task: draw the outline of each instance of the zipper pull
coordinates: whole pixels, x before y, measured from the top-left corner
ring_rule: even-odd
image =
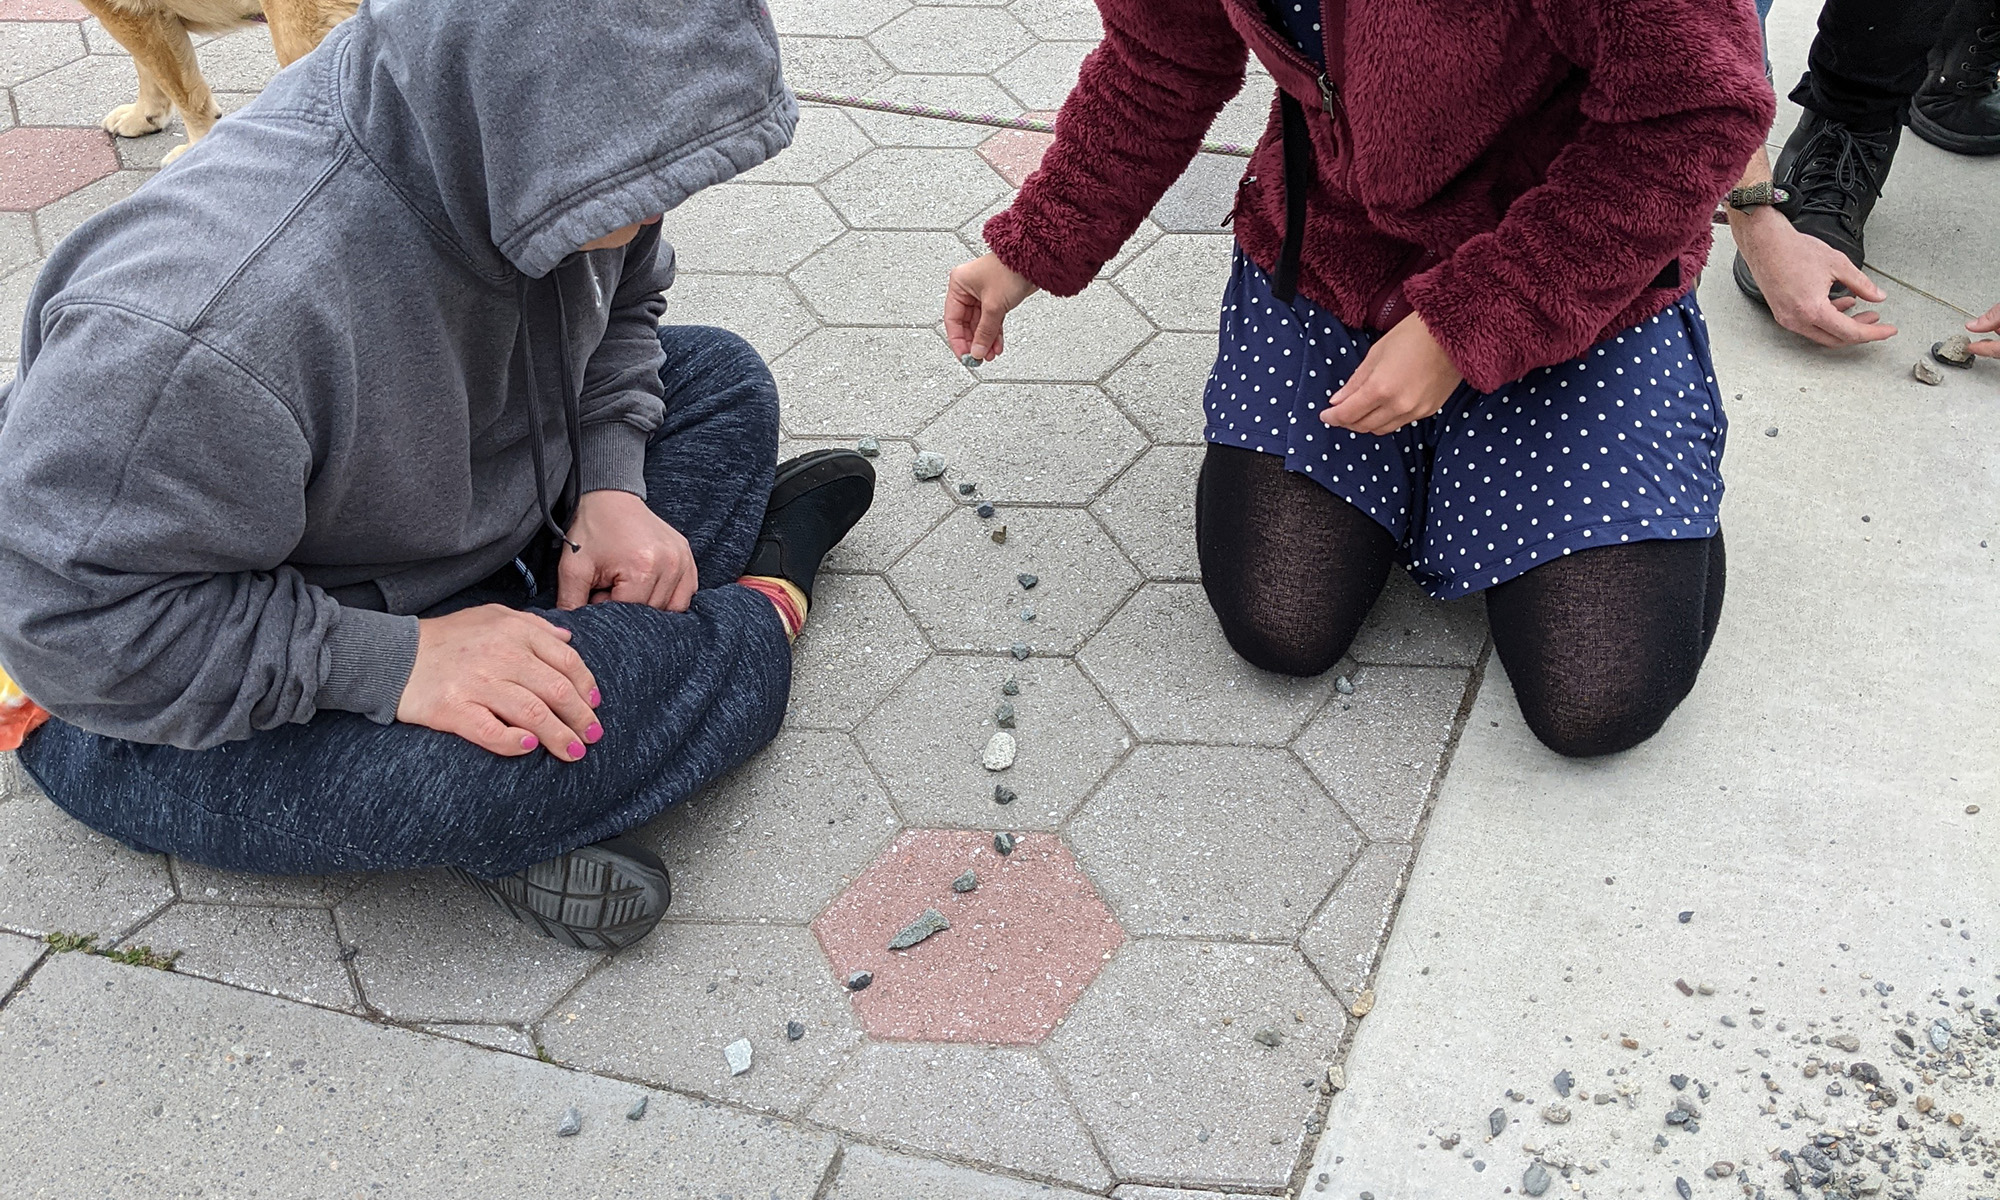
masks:
[[[1329,117],[1337,116],[1336,110],[1341,104],[1338,94],[1330,82],[1326,74],[1323,73],[1317,77],[1317,83],[1322,97],[1323,105]]]

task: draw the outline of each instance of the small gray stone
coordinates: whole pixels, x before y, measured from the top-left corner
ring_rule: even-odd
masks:
[[[996,726],[1003,729],[1010,729],[1016,726],[1016,713],[1014,705],[1010,702],[1002,702],[995,710],[994,718]]]
[[[946,461],[943,455],[929,451],[916,453],[912,465],[912,473],[917,480],[924,481],[937,479],[945,473]]]
[[[580,1133],[582,1125],[582,1118],[579,1109],[573,1105],[567,1108],[561,1119],[556,1132],[558,1137],[568,1137],[575,1136]]]
[[[996,544],[1005,544],[1008,534],[1008,527],[1003,524],[991,530],[990,539]]]
[[[796,1042],[802,1039],[807,1031],[806,1026],[798,1020],[788,1020],[786,1026],[786,1036],[788,1041]]]
[[[1037,575],[1030,573],[1022,573],[1017,576],[1017,581],[1024,590],[1032,590],[1040,583]]]
[[[963,894],[972,892],[978,887],[979,881],[975,871],[970,869],[953,880],[951,887],[955,893]]]
[[[1553,1078],[1553,1085],[1560,1098],[1567,1099],[1574,1085],[1574,1077],[1568,1069],[1564,1069]]]
[[[846,980],[845,985],[849,991],[865,990],[873,981],[872,971],[860,970],[851,974]]]
[[[963,366],[967,368],[976,368],[982,365],[982,361],[973,354],[968,353],[960,357],[960,361]]]
[[[1695,1098],[1683,1094],[1675,1098],[1675,1109],[1683,1113],[1688,1117],[1697,1119],[1701,1117],[1702,1111],[1699,1104]]]
[[[857,451],[865,457],[874,458],[880,454],[880,443],[878,439],[871,437],[867,437],[859,440],[857,444]]]
[[[1682,924],[1687,924],[1691,922],[1695,914],[1692,910],[1683,910],[1678,913],[1678,922]]]
[[[901,950],[917,945],[935,934],[950,928],[948,920],[934,908],[928,908],[900,931],[888,942],[888,950]]]
[[[975,511],[977,516],[983,519],[989,519],[993,517],[996,511],[994,505],[989,502],[980,504]]]
[[[1912,369],[1912,375],[1919,382],[1933,386],[1941,385],[1944,380],[1942,373],[1927,360],[1917,360]]]
[[[968,497],[975,493],[977,489],[977,484],[973,482],[961,482],[956,485],[958,495]]]
[[[995,803],[1004,806],[1012,803],[1018,798],[1018,794],[1012,789],[1004,785],[995,785],[993,798]]]
[[[1934,344],[1931,349],[1931,356],[1938,361],[1955,367],[1966,368],[1972,366],[1974,357],[1970,350],[1970,337],[1964,333],[1954,333],[1942,341]]]
[[[995,850],[1003,856],[1011,854],[1017,844],[1017,839],[1015,835],[1009,832],[996,833],[993,842]]]
[[[991,737],[982,753],[981,764],[986,770],[996,772],[1009,769],[1014,763],[1017,755],[1017,743],[1011,734],[1004,732],[996,732]]]
[[[1572,1114],[1567,1106],[1559,1104],[1550,1104],[1542,1109],[1541,1114],[1544,1121],[1550,1124],[1560,1125],[1569,1123]]]
[[[1494,1136],[1498,1136],[1506,1130],[1508,1119],[1506,1112],[1501,1107],[1490,1111],[1488,1120],[1490,1133]]]
[[[732,1076],[738,1076],[749,1071],[752,1063],[752,1045],[747,1039],[739,1039],[724,1048],[724,1055]]]
[[[641,1095],[634,1105],[627,1112],[626,1117],[627,1121],[638,1121],[646,1115],[649,1103],[649,1095]]]
[[[1020,611],[1020,619],[1024,622],[1031,622],[1035,620],[1037,615],[1036,610],[1033,606],[1025,606]]]
[[[1766,438],[1775,438],[1779,436],[1779,428],[1775,426],[1766,428],[1765,433]]]
[[[1015,677],[1010,676],[1003,683],[1001,689],[1003,695],[1010,696],[1017,696],[1020,692],[1020,685]]]
[[[1011,653],[1015,659],[1024,661],[1031,655],[1030,647],[1024,643],[1015,643],[1011,648]]]
[[[1827,1045],[1847,1053],[1857,1053],[1861,1045],[1858,1036],[1850,1031],[1828,1036],[1825,1040]]]
[[[1722,1014],[1718,1019],[1723,1026],[1730,1028],[1734,1028],[1738,1027],[1738,1022],[1732,1015],[1726,1014]]]
[[[1538,1197],[1547,1192],[1551,1182],[1549,1175],[1541,1163],[1538,1161],[1530,1164],[1523,1177],[1522,1190],[1527,1196]]]
[[[1689,1081],[1689,1077],[1683,1074],[1673,1074],[1669,1076],[1669,1084],[1677,1091],[1684,1090]]]
[[[1929,1039],[1935,1050],[1942,1052],[1948,1048],[1951,1038],[1950,1027],[1940,1020],[1929,1028]]]
[[[1675,1182],[1676,1191],[1682,1200],[1691,1200],[1692,1191],[1690,1186],[1684,1177],[1676,1177]]]
[[[1354,685],[1344,674],[1335,679],[1335,690],[1341,695],[1352,695],[1355,690]]]
[[[1273,1049],[1279,1048],[1286,1038],[1282,1031],[1274,1027],[1265,1027],[1254,1034],[1252,1040],[1263,1046]]]

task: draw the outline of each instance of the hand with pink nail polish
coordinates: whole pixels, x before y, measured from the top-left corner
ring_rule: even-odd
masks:
[[[601,700],[592,674],[569,643],[572,633],[535,614],[491,604],[420,621],[417,659],[398,705],[397,720],[457,735],[502,756],[520,756],[542,747],[563,761],[579,760],[604,732],[593,710]]]

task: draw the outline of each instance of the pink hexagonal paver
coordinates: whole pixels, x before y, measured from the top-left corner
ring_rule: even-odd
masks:
[[[90,14],[73,0],[0,0],[0,21],[74,21],[83,19]]]
[[[1059,836],[1023,834],[1010,857],[997,853],[987,832],[914,829],[903,834],[814,920],[813,928],[834,967],[836,986],[860,969],[874,973],[872,986],[849,995],[865,1031],[877,1038],[1029,1045],[1046,1038],[1126,937]],[[887,950],[888,941],[928,908],[936,908],[951,927],[906,950]],[[976,891],[954,893],[951,882],[970,868],[979,876]]]
[[[980,144],[977,151],[1010,185],[1018,188],[1037,167],[1045,151],[1054,140],[1053,135],[1023,130],[1005,130],[990,137]],[[1056,115],[1052,112],[1033,112],[1025,115],[1042,120],[1050,120]]]
[[[0,211],[28,211],[62,197],[119,169],[110,136],[99,130],[67,128],[23,127],[0,133]]]

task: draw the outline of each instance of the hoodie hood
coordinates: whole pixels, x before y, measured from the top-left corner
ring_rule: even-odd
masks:
[[[797,106],[781,78],[776,31],[761,0],[480,0],[370,0],[330,38],[339,57],[336,107],[358,145],[404,199],[486,274],[542,276],[585,243],[623,226],[672,209],[696,191],[752,168],[790,144]]]

